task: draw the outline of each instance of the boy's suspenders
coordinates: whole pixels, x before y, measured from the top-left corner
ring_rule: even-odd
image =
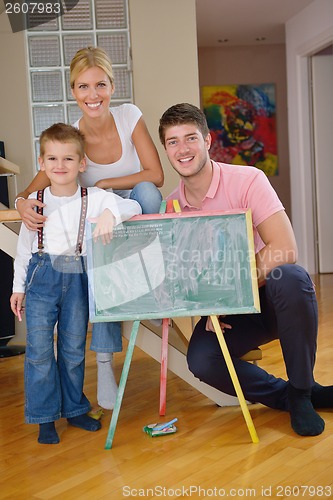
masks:
[[[38,238],[38,255],[42,255],[44,247],[43,240],[43,227],[42,227],[38,229],[37,228]],[[37,193],[37,200],[42,202],[43,203],[44,194],[44,190],[38,190]],[[36,210],[39,215],[43,215],[43,207],[36,206]]]
[[[81,209],[79,226],[76,247],[75,254],[77,258],[78,258],[82,251],[83,242],[85,226],[85,222],[87,211],[87,203],[88,199],[87,195],[88,193],[87,188],[83,187],[81,187]]]
[[[82,251],[83,241],[85,226],[85,221],[87,212],[88,192],[87,188],[81,186],[81,209],[79,226],[76,245],[75,254],[76,258],[78,258]],[[38,251],[39,255],[42,255],[44,247],[43,240],[43,226],[37,230],[38,232]],[[37,190],[37,200],[43,202],[44,194],[44,190]],[[38,214],[43,215],[43,207],[36,207]]]

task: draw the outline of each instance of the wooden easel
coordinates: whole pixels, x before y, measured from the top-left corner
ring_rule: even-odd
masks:
[[[223,355],[226,362],[231,379],[243,413],[244,418],[246,423],[253,443],[258,443],[259,440],[245,399],[226,343],[217,317],[216,315],[211,317],[221,349]],[[105,446],[105,449],[111,449],[119,415],[125,388],[133,353],[138,331],[140,325],[140,321],[134,321],[122,371],[117,394],[115,406],[113,411]],[[167,361],[168,329],[169,319],[165,318],[163,322],[162,347],[161,368],[160,405],[160,415],[165,415],[166,397],[166,383]]]
[[[232,382],[237,396],[253,443],[258,443],[259,439],[257,434],[242,390],[227,346],[218,319],[216,315],[212,315],[211,318]],[[113,412],[105,445],[105,449],[111,449],[114,437],[123,397],[138,331],[140,325],[140,321],[134,321],[126,354],[117,394],[115,405]],[[161,416],[166,414],[166,393],[168,354],[168,346],[169,318],[163,318],[162,323],[162,338],[161,361],[160,384],[160,403],[159,412]],[[163,201],[161,205],[160,213],[176,211],[174,212],[181,212],[178,200],[168,200],[168,202]]]

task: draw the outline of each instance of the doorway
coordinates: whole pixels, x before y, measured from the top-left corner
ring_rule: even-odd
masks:
[[[318,273],[333,273],[333,149],[333,44],[310,57],[312,89],[311,95],[312,101],[313,156],[314,168],[314,214],[316,233],[316,267]]]

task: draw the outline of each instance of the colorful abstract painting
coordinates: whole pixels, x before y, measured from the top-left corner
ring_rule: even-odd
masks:
[[[202,96],[203,110],[206,116],[212,139],[210,155],[213,160],[231,164],[256,166],[265,172],[268,177],[278,175],[278,169],[276,121],[275,84],[269,84],[244,85],[206,86],[202,88]]]

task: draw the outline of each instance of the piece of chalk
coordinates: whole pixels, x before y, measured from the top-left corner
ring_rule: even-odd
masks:
[[[169,199],[170,200],[167,200],[166,212],[169,213],[173,213],[173,200]]]
[[[157,426],[154,427],[154,431],[161,430],[165,428],[170,426],[178,420],[179,419],[175,418],[170,421],[163,424],[161,424]]]
[[[178,213],[182,212],[181,211],[180,205],[178,200],[176,199],[174,200],[173,201],[174,211]]]
[[[166,200],[162,200],[160,207],[159,212],[160,213],[162,214],[166,212],[166,204],[167,204]]]

